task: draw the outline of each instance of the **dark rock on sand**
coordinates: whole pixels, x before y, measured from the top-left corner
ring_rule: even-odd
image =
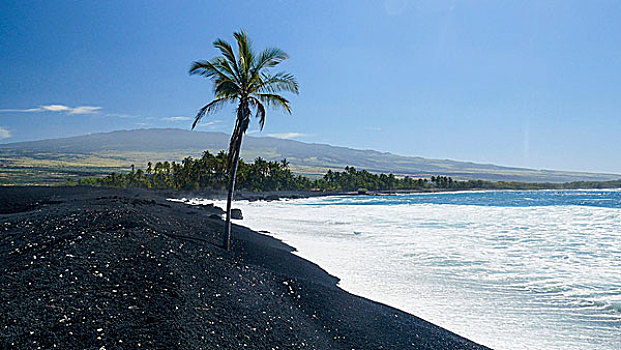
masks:
[[[414,316],[345,292],[336,286],[338,280],[315,265],[292,254],[293,248],[273,238],[234,225],[232,253],[220,249],[224,221],[211,219],[212,212],[206,209],[194,210],[181,203],[170,202],[147,191],[127,191],[81,188],[13,188],[0,188],[0,349],[364,349],[482,349],[482,347]]]
[[[242,220],[243,218],[241,209],[238,209],[235,208],[231,209],[231,218],[233,219]]]

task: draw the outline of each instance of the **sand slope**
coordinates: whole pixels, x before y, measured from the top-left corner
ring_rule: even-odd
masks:
[[[168,201],[153,192],[74,188],[43,188],[13,187],[0,190],[0,348],[33,349],[137,349],[301,349],[476,349],[483,348],[432,324],[389,307],[349,294],[336,287],[337,279],[311,263],[291,254],[292,248],[273,238],[235,226],[232,253],[225,253],[218,245],[223,224],[220,219],[210,217],[216,209],[190,207]]]

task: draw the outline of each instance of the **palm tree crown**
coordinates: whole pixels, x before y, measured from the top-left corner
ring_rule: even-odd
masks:
[[[283,72],[271,73],[267,70],[276,66],[289,57],[285,52],[277,48],[269,48],[264,50],[257,56],[253,51],[252,44],[245,31],[234,33],[238,48],[237,57],[230,44],[220,39],[216,40],[212,45],[220,51],[221,55],[207,61],[197,61],[192,64],[189,74],[197,74],[210,79],[213,83],[215,99],[200,109],[195,118],[192,130],[205,115],[213,113],[227,103],[237,103],[237,117],[229,148],[229,161],[238,156],[239,149],[235,146],[246,131],[252,114],[251,108],[255,110],[255,115],[259,120],[260,128],[263,129],[266,116],[266,106],[284,109],[287,113],[291,114],[289,101],[277,93],[284,91],[298,94],[298,84],[293,75]]]

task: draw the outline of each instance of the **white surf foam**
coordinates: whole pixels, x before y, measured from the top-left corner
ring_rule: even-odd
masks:
[[[332,274],[341,278],[340,286],[348,291],[404,310],[487,346],[498,349],[621,349],[621,313],[618,308],[621,302],[621,209],[571,206],[525,207],[495,207],[435,204],[389,205],[358,204],[365,197],[357,197],[352,205],[329,205],[335,199],[323,198],[262,202],[236,202],[234,206],[242,209],[245,219],[239,223],[256,230],[267,230],[274,236],[297,248],[300,256],[316,263]]]

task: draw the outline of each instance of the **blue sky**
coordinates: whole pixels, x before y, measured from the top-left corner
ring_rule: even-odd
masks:
[[[40,1],[3,1],[0,5],[0,143],[69,136],[103,131],[151,127],[189,128],[195,111],[212,97],[208,80],[186,74],[192,60],[211,58],[217,53],[210,44],[218,37],[232,42],[232,32],[244,27],[253,39],[256,49],[272,46],[283,48],[292,58],[280,67],[296,75],[301,85],[301,95],[292,98],[294,116],[271,111],[262,135],[253,124],[251,134],[293,138],[297,140],[392,152],[398,154],[471,161],[534,168],[621,173],[621,1],[435,1],[398,0],[376,1],[256,1],[122,1],[112,2]],[[232,107],[208,118],[198,130],[232,131]]]

